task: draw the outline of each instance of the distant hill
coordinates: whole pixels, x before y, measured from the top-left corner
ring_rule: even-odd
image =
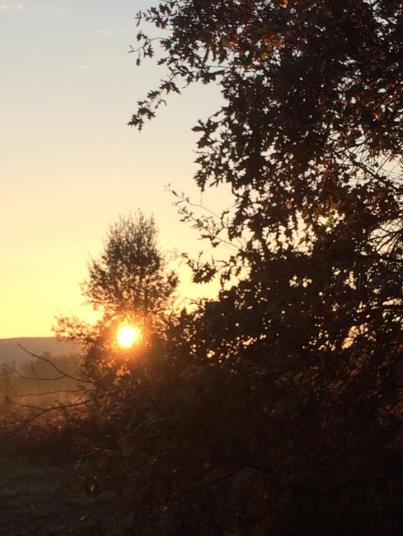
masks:
[[[55,356],[67,355],[77,352],[77,348],[72,343],[60,342],[54,337],[21,337],[23,338],[0,339],[0,364],[5,364],[20,363],[29,359],[31,357],[18,346],[20,344],[33,353],[40,355],[47,352]]]

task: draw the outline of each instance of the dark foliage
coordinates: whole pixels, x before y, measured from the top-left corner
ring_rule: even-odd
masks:
[[[317,536],[400,536],[403,523],[403,464],[401,324],[402,317],[401,222],[402,49],[403,9],[400,1],[352,0],[330,1],[264,0],[167,0],[139,15],[139,24],[152,23],[166,36],[156,41],[139,32],[138,62],[153,55],[157,43],[161,63],[168,69],[168,78],[141,103],[130,124],[141,128],[170,93],[196,82],[219,84],[225,101],[221,109],[194,128],[200,134],[196,180],[200,188],[230,184],[234,198],[234,209],[219,216],[199,216],[185,198],[177,197],[183,218],[197,227],[215,246],[224,240],[234,245],[234,255],[220,263],[194,264],[196,282],[220,276],[223,288],[216,300],[201,302],[195,312],[165,315],[176,279],[164,271],[152,237],[141,250],[125,238],[125,225],[109,236],[102,260],[92,264],[84,293],[105,314],[93,331],[76,324],[70,332],[84,342],[86,375],[94,381],[96,397],[80,430],[80,440],[94,463],[94,487],[117,486],[134,510],[129,533],[157,535]],[[154,326],[145,344],[125,360],[110,343],[116,319],[145,309],[149,326]],[[147,236],[134,224],[135,244]]]
[[[277,534],[398,535],[402,524],[402,395],[401,326],[402,314],[401,241],[402,53],[403,8],[400,1],[351,0],[333,1],[169,1],[138,15],[167,34],[159,43],[160,61],[169,71],[167,80],[141,103],[130,124],[141,128],[145,119],[151,118],[166,95],[194,82],[218,83],[225,101],[221,109],[194,128],[200,133],[196,180],[200,188],[230,183],[236,207],[217,220],[198,217],[184,199],[181,213],[215,243],[218,232],[231,242],[242,238],[243,244],[221,270],[222,282],[227,282],[216,301],[204,303],[196,313],[178,320],[175,352],[194,364],[205,383],[190,400],[201,403],[192,418],[197,430],[187,430],[189,440],[203,446],[208,466],[227,476],[225,490],[216,482],[192,506],[197,509],[210,500],[214,502],[203,508],[219,534]],[[155,42],[139,31],[138,59],[152,55]],[[214,274],[211,264],[205,264],[194,275],[202,280]],[[208,477],[199,473],[195,480],[201,488]],[[182,459],[194,454],[183,446]],[[241,278],[235,286],[229,282],[234,274]],[[239,485],[243,503],[235,503]],[[231,476],[231,468],[242,471]]]
[[[142,348],[148,348],[163,336],[165,325],[168,321],[178,280],[175,273],[166,268],[166,259],[157,246],[157,230],[154,220],[139,213],[135,216],[123,217],[108,230],[103,251],[99,259],[90,261],[88,278],[82,285],[83,295],[91,306],[100,313],[100,318],[94,325],[85,323],[75,318],[59,318],[56,332],[61,339],[66,338],[81,344],[84,353],[83,371],[85,376],[93,381],[96,389],[107,388],[117,384],[116,375],[124,376],[123,371],[133,355],[119,348],[116,338],[117,330],[121,324],[132,324],[142,331]]]

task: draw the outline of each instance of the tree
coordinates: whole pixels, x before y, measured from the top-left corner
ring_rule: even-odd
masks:
[[[96,311],[101,313],[100,325],[132,319],[147,325],[150,331],[158,329],[158,323],[163,321],[163,317],[168,313],[178,281],[177,275],[166,268],[166,259],[157,246],[157,229],[153,218],[148,219],[139,211],[136,216],[121,217],[118,222],[111,226],[106,237],[103,251],[99,259],[91,260],[88,267],[89,273],[87,280],[82,285],[82,291],[87,302]],[[70,325],[68,319],[60,319],[59,324],[62,331]],[[85,339],[78,329],[76,334],[79,339]],[[74,337],[74,328],[70,336]]]
[[[229,444],[220,446],[241,464],[257,467],[267,480],[261,495],[277,494],[281,504],[270,503],[267,508],[278,534],[377,534],[398,534],[401,523],[399,491],[402,485],[402,365],[400,352],[402,310],[401,287],[401,159],[403,114],[401,94],[403,9],[400,1],[373,0],[311,1],[258,0],[221,2],[166,0],[138,16],[166,33],[160,43],[159,63],[167,67],[170,76],[141,103],[130,124],[141,128],[170,92],[181,92],[180,83],[219,83],[225,101],[221,109],[193,129],[200,134],[196,180],[201,189],[226,183],[230,184],[236,206],[220,229],[232,240],[242,238],[246,243],[227,263],[223,281],[238,273],[240,283],[223,287],[218,300],[204,304],[195,314],[181,318],[176,350],[206,366],[229,370],[227,378],[247,378],[248,396],[240,394],[239,403],[251,409],[247,421],[226,419],[233,424],[231,434],[243,448],[234,453]],[[139,31],[138,61],[153,56],[156,41]],[[256,535],[264,518],[255,513],[244,533]],[[211,219],[193,219],[208,235]]]
[[[109,316],[115,316],[138,315],[143,318],[159,315],[165,312],[177,284],[177,276],[172,272],[166,272],[166,261],[156,245],[156,237],[157,232],[154,220],[145,218],[140,211],[135,218],[131,217],[122,218],[110,228],[106,238],[104,250],[99,260],[90,261],[88,279],[83,285],[83,293],[91,306]]]
[[[157,230],[153,218],[147,218],[139,211],[136,216],[121,217],[118,222],[110,227],[105,240],[104,249],[99,259],[93,260],[89,263],[89,276],[82,286],[83,294],[91,306],[102,315],[95,324],[91,325],[74,318],[58,318],[57,335],[80,343],[83,350],[83,367],[86,378],[93,381],[96,396],[108,399],[108,405],[116,396],[116,392],[129,377],[132,371],[130,360],[135,354],[137,362],[153,348],[163,343],[168,319],[172,311],[175,290],[178,282],[177,274],[167,269],[165,256],[161,253],[157,245]],[[126,324],[136,326],[141,332],[141,343],[123,351],[117,343],[117,332],[120,326]],[[103,404],[97,405],[99,411]]]

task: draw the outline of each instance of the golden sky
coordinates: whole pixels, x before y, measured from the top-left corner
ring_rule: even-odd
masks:
[[[106,230],[118,217],[141,208],[146,215],[154,214],[160,229],[160,243],[165,249],[195,252],[207,246],[197,240],[197,235],[179,220],[170,195],[164,189],[168,184],[201,200],[193,182],[195,138],[190,129],[199,117],[205,117],[216,109],[219,98],[216,88],[189,88],[183,96],[171,98],[169,105],[141,134],[127,126],[137,100],[158,83],[163,73],[151,63],[136,69],[134,55],[127,53],[130,44],[135,44],[135,12],[154,2],[142,0],[112,2],[105,0],[0,0],[0,77],[1,81],[0,178],[0,338],[50,335],[55,315],[65,314],[86,315],[78,284],[85,278],[88,260],[99,255]],[[203,203],[212,209],[230,204],[230,199],[212,192],[203,196]],[[181,290],[187,296],[203,294],[207,289],[193,289],[186,277]]]

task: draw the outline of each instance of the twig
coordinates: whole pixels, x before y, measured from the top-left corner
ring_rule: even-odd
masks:
[[[93,384],[93,382],[89,380],[87,380],[73,376],[65,372],[55,365],[51,360],[44,357],[36,354],[26,349],[25,347],[20,344],[18,344],[19,347],[30,356],[47,363],[53,367],[61,376],[61,378],[56,378],[58,379],[67,378],[77,382],[89,384]]]
[[[61,380],[65,378],[65,375],[61,376],[49,378],[36,376],[30,377],[32,376],[27,376],[21,373],[18,369],[14,368],[13,371],[19,377],[25,380],[34,381],[45,381],[43,382],[49,381],[49,382]]]
[[[39,413],[26,420],[21,424],[21,428],[25,427],[35,420],[50,412],[82,406],[88,404],[89,402],[99,400],[99,398],[92,397],[86,399],[79,402],[60,405],[54,406],[47,408],[40,408],[40,407],[23,404],[18,403],[11,400],[10,401],[13,405],[21,407],[28,409],[39,410]]]
[[[34,397],[39,396],[53,395],[62,394],[81,394],[84,392],[80,390],[58,390],[56,391],[50,391],[35,393],[30,393],[16,396],[19,398]]]

